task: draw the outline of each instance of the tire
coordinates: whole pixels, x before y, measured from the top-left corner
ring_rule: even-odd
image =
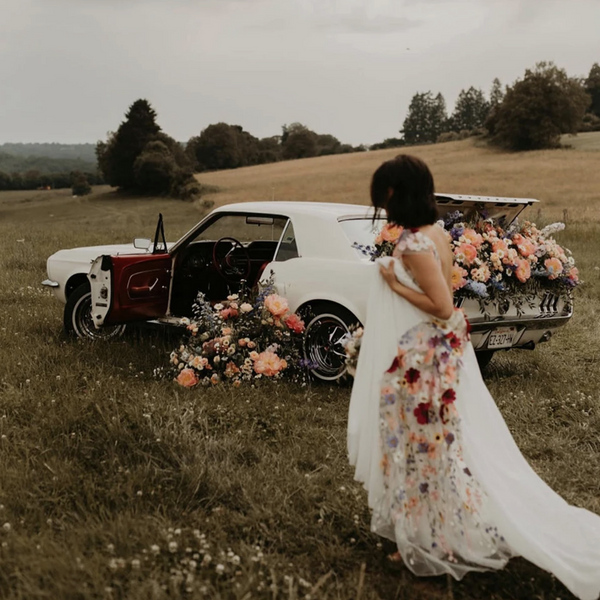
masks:
[[[479,366],[480,370],[485,370],[492,360],[493,356],[494,356],[495,352],[494,350],[486,350],[484,351],[476,352],[476,356]]]
[[[309,371],[315,379],[328,382],[334,382],[343,381],[347,376],[347,370],[345,362],[345,351],[340,343],[341,338],[350,331],[350,326],[358,322],[352,313],[335,304],[322,303],[308,306],[302,313],[308,315],[303,344],[304,358],[311,361],[316,366]]]
[[[91,290],[88,283],[81,285],[74,290],[68,298],[64,311],[63,322],[65,331],[70,335],[80,338],[95,340],[108,340],[120,337],[125,330],[126,325],[121,325],[107,326],[96,329],[92,320],[91,313]]]

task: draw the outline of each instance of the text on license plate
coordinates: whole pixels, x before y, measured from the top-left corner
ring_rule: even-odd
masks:
[[[506,348],[512,346],[517,331],[515,327],[507,327],[503,328],[499,328],[491,332],[488,341],[487,348]]]

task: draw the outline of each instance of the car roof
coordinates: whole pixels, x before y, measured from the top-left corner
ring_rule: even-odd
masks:
[[[372,218],[373,210],[371,206],[358,204],[304,201],[284,201],[275,200],[271,201],[253,201],[222,205],[213,212],[229,212],[278,213],[284,216],[291,217],[295,215],[317,215],[327,218],[339,219],[347,216],[352,217],[363,216],[367,218]],[[442,203],[449,201],[454,204],[471,203],[479,203],[501,205],[528,205],[539,201],[531,198],[522,198],[500,197],[437,193],[435,198]]]

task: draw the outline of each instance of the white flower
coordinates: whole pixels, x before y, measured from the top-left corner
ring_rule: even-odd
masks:
[[[241,304],[240,309],[242,313],[248,313],[252,311],[253,309],[252,305],[246,302]]]
[[[134,559],[131,561],[131,565],[132,569],[136,570],[140,569],[141,564],[139,559]]]
[[[150,549],[153,554],[158,555],[160,552],[160,548],[158,545],[154,544],[151,547],[150,545]]]
[[[227,298],[228,301],[234,301],[239,299],[239,295],[237,294],[231,294],[233,295],[229,295]]]
[[[223,304],[219,303],[214,305],[214,310],[219,311],[223,310],[224,306]]]
[[[182,317],[180,320],[180,323],[183,325],[187,326],[191,324],[190,319],[186,317]]]
[[[216,568],[216,572],[219,574],[223,574],[225,570],[225,568],[223,564],[217,564]]]
[[[11,530],[11,524],[9,522],[5,522],[2,527],[3,530],[8,532],[9,531]]]
[[[178,546],[177,542],[173,541],[170,541],[168,545],[169,552],[174,553],[177,551]]]

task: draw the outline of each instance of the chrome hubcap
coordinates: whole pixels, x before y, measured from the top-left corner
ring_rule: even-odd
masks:
[[[315,317],[307,326],[304,345],[305,358],[311,362],[314,366],[311,372],[319,379],[330,381],[338,379],[346,373],[346,354],[341,340],[350,331],[344,321],[334,314],[325,314]]]

